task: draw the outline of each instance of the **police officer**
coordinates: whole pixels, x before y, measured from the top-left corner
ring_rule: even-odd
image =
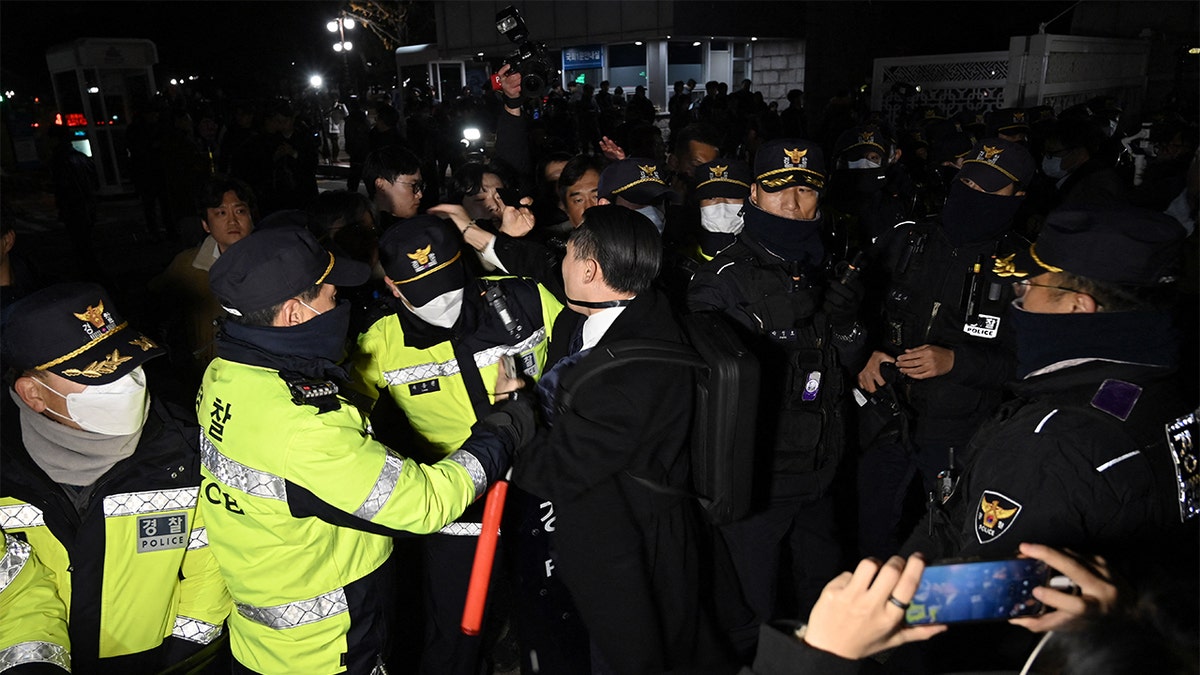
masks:
[[[386,231],[380,242],[380,259],[390,294],[375,311],[377,317],[359,338],[351,369],[353,386],[373,400],[385,389],[413,429],[423,457],[435,462],[457,450],[470,435],[472,426],[491,411],[493,401],[509,394],[494,387],[500,370],[507,358],[520,374],[537,379],[545,367],[548,336],[562,305],[542,286],[528,279],[508,278],[469,279],[462,258],[461,239],[452,224],[429,214],[404,221]],[[472,513],[424,540],[427,619],[422,671],[431,673],[478,672],[479,639],[463,637],[459,624],[479,529],[479,513]]]
[[[875,124],[849,128],[839,136],[836,146],[835,164],[831,175],[826,207],[829,212],[829,231],[840,252],[865,249],[879,236],[897,222],[911,217],[915,210],[916,188],[904,165],[898,162],[902,154],[892,137]]]
[[[806,613],[825,583],[840,571],[840,547],[835,536],[831,488],[844,448],[844,421],[841,399],[845,391],[843,363],[856,361],[864,339],[855,317],[863,287],[855,280],[837,281],[821,237],[822,219],[817,203],[826,181],[824,161],[819,146],[796,138],[766,142],[754,159],[755,180],[743,208],[745,226],[736,240],[697,272],[688,291],[690,311],[721,311],[744,329],[763,366],[762,401],[778,401],[778,408],[759,410],[757,468],[764,479],[756,514],[721,529],[747,600],[757,619],[733,635],[741,648],[749,647],[759,624],[797,607],[778,606],[775,583],[786,549],[790,551],[800,613]]]
[[[1180,521],[1196,510],[1194,439],[1199,431],[1188,413],[1196,409],[1196,400],[1183,395],[1173,372],[1179,358],[1170,305],[1183,230],[1171,217],[1149,211],[1102,210],[1052,212],[1035,245],[997,261],[997,268],[1016,284],[1018,298],[1008,316],[1016,332],[1019,380],[1009,386],[1014,396],[976,431],[967,448],[974,459],[944,504],[938,505],[904,545],[905,552],[920,551],[927,557],[1012,557],[1023,541],[1070,549],[1083,556],[1103,555],[1114,578],[1150,580],[1174,591],[1185,608],[1180,616],[1195,616],[1197,539],[1194,520],[1187,529]],[[1002,626],[988,626],[989,660],[999,670],[1024,660],[1033,638]],[[953,631],[926,650],[938,672],[962,669],[948,660],[979,654],[979,635],[967,632],[957,639]],[[1012,646],[1024,644],[1024,652],[1013,655]],[[1189,442],[1168,445],[1182,436]]]
[[[871,320],[873,352],[858,376],[859,388],[869,396],[897,396],[906,410],[900,433],[863,439],[864,451],[859,470],[860,547],[865,555],[891,555],[903,536],[902,513],[909,486],[918,475],[925,495],[939,489],[938,474],[955,472],[967,461],[963,448],[975,429],[1000,403],[1002,384],[1011,376],[1014,360],[1006,308],[1013,295],[1007,281],[991,274],[992,260],[1018,250],[1025,242],[1011,230],[1013,215],[1022,202],[1023,188],[1034,174],[1033,159],[1024,147],[998,138],[981,141],[956,178],[941,216],[922,221],[900,223],[876,242],[871,268],[883,293],[874,306]]]
[[[1011,388],[1015,396],[972,436],[969,449],[974,459],[945,508],[935,510],[931,525],[920,525],[904,549],[922,551],[928,556],[1005,556],[1013,554],[1020,542],[1040,542],[1085,553],[1154,558],[1160,550],[1181,549],[1194,557],[1195,541],[1171,541],[1169,534],[1197,504],[1180,502],[1184,491],[1163,428],[1197,406],[1180,394],[1174,371],[1180,351],[1169,308],[1184,229],[1164,214],[1128,208],[1053,212],[1035,244],[995,263],[1012,280],[1018,294],[1009,317],[1016,330],[1019,380]],[[1195,464],[1194,451],[1179,456],[1179,471]]]
[[[691,254],[694,259],[704,262],[712,259],[718,252],[734,242],[736,236],[744,227],[743,215],[745,199],[749,196],[750,186],[754,179],[750,168],[746,163],[736,159],[724,158],[701,164],[694,169],[694,179],[690,193],[698,204],[700,230],[697,234],[698,249]]]
[[[460,515],[507,468],[508,456],[533,423],[527,402],[513,401],[481,422],[459,450],[431,466],[403,458],[374,439],[363,415],[337,393],[347,376],[339,366],[349,320],[349,304],[336,300],[337,284],[356,285],[367,281],[368,266],[327,253],[305,229],[286,227],[258,231],[230,249],[211,269],[211,288],[229,315],[219,334],[218,357],[210,364],[197,397],[197,415],[202,424],[201,451],[205,484],[201,508],[208,518],[210,541],[237,608],[230,621],[234,657],[240,666],[264,673],[327,672],[382,673],[392,598],[386,591],[393,535],[402,532],[434,533]],[[517,383],[504,379],[496,388],[506,392]]]
[[[54,285],[30,295],[14,306],[3,333],[6,364],[10,367],[11,404],[4,405],[0,461],[0,528],[31,545],[54,576],[57,594],[69,611],[70,657],[75,672],[155,672],[216,643],[230,609],[229,597],[207,543],[205,528],[196,509],[200,480],[196,427],[187,411],[149,393],[143,363],[165,352],[128,324],[104,289],[90,282]],[[34,620],[36,615],[5,615],[2,622]],[[47,646],[48,659],[66,655]]]

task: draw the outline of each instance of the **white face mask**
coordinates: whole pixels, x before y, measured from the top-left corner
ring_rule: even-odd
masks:
[[[743,203],[716,203],[700,207],[700,221],[703,228],[707,231],[716,233],[737,234],[743,229],[744,222],[741,214],[743,207]]]
[[[64,395],[50,387],[38,378],[32,378],[51,392],[65,399],[67,407],[68,417],[47,408],[47,412],[74,422],[86,431],[109,436],[125,436],[138,431],[144,424],[148,413],[149,401],[143,369],[139,367],[123,377],[106,385],[90,385],[82,392]]]
[[[1048,156],[1043,159],[1042,167],[1043,172],[1049,177],[1055,179],[1060,179],[1068,174],[1062,167],[1062,158]]]
[[[660,234],[663,233],[665,225],[663,214],[657,207],[651,206],[645,206],[645,207],[635,210],[645,216],[653,223]]]
[[[847,163],[847,168],[852,169],[876,169],[881,167],[881,163],[864,158],[862,159],[854,160]]]
[[[411,311],[418,317],[427,323],[444,328],[449,328],[453,326],[460,315],[464,293],[464,289],[457,289],[440,295],[434,298],[420,307],[410,307]]]

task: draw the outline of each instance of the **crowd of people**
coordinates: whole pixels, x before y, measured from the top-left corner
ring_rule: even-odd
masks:
[[[227,125],[194,123],[188,107],[147,106],[129,130],[128,147],[148,233],[174,241],[178,255],[141,290],[107,288],[88,275],[86,167],[65,148],[57,160],[60,211],[80,260],[77,278],[46,284],[18,254],[7,214],[0,246],[5,384],[0,471],[0,670],[24,672],[488,673],[781,673],[1017,671],[1028,660],[1037,673],[1197,672],[1199,512],[1196,222],[1200,164],[1194,108],[1128,114],[1103,96],[1064,110],[1007,108],[949,116],[922,106],[892,124],[839,98],[811,119],[795,89],[781,113],[745,80],[732,94],[724,83],[676,82],[666,110],[657,112],[643,90],[573,85],[532,100],[507,64],[494,93],[437,103],[416,87],[400,100],[235,105]],[[907,626],[924,567],[942,560],[1018,557],[1042,559],[1069,583],[1031,591],[1049,613],[975,626]],[[750,355],[758,405],[729,411],[706,407],[697,369],[672,360],[621,358],[629,346],[693,346],[697,316],[735,337],[726,350]],[[699,493],[698,416],[747,420],[754,436],[739,461],[752,486],[726,520],[705,509],[717,495]],[[461,626],[472,582],[491,578],[486,619],[472,631]],[[495,565],[479,564],[486,508],[504,508]],[[346,154],[347,190],[317,190],[317,164]],[[495,137],[481,156],[454,137],[467,120]]]

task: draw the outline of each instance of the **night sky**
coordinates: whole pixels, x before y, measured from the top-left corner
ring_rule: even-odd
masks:
[[[284,78],[306,80],[309,73],[333,74],[343,65],[331,49],[333,38],[324,27],[343,4],[335,0],[216,1],[168,0],[133,2],[101,1],[0,0],[0,86],[23,93],[50,95],[50,85],[44,57],[46,48],[84,37],[146,38],[155,41],[159,52],[159,80],[192,74],[237,80],[249,86],[272,86]],[[882,56],[1007,49],[1007,35],[1035,33],[1038,21],[1046,20],[1074,3],[1066,1],[1020,2],[875,2],[842,2],[849,16],[871,16],[863,27],[873,35],[858,45]],[[360,68],[370,59],[386,65],[390,59],[375,38],[359,28],[354,56]],[[728,2],[745,12],[762,3]],[[1070,21],[1069,15],[1056,27],[1065,33]]]
[[[155,71],[162,77],[191,74],[219,76],[240,75],[250,79],[285,75],[292,62],[303,71],[340,68],[331,47],[333,40],[325,25],[343,4],[335,1],[235,2],[221,0],[208,2],[178,1],[114,2],[95,0],[76,2],[4,0],[0,3],[0,70],[5,89],[38,88],[49,94],[49,79],[44,54],[48,47],[86,37],[146,38],[156,42],[160,64]]]

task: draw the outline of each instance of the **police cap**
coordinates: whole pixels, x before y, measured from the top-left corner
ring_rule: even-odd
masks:
[[[308,230],[294,226],[283,226],[257,230],[230,246],[214,263],[209,272],[210,289],[223,308],[232,314],[241,315],[269,308],[298,295],[315,285],[357,286],[368,281],[370,269],[367,265],[344,256],[336,257],[320,245]]]
[[[1185,234],[1184,229],[1177,220],[1162,213],[1133,207],[1084,209],[1063,209],[1049,214],[1034,245],[1012,257],[999,259],[995,267],[998,274],[1020,278],[1037,276],[1049,272],[1066,272],[1101,282],[1131,286],[1153,286],[1173,282],[1179,264],[1180,246]]]
[[[103,385],[118,380],[152,358],[165,353],[153,341],[128,325],[104,288],[92,283],[64,283],[41,289],[15,303],[3,328],[3,349],[7,364],[18,370],[47,371],[84,385]]]
[[[466,269],[461,258],[461,237],[451,224],[436,216],[426,214],[407,219],[394,224],[385,231],[379,242],[380,261],[386,274],[407,301],[414,307],[420,307],[442,294],[465,287],[467,278]]]
[[[818,145],[807,140],[795,139],[776,139],[767,142],[760,147],[755,157],[754,167],[755,179],[761,189],[773,193],[792,187],[804,186],[820,191],[824,189],[827,177],[823,153]]]

